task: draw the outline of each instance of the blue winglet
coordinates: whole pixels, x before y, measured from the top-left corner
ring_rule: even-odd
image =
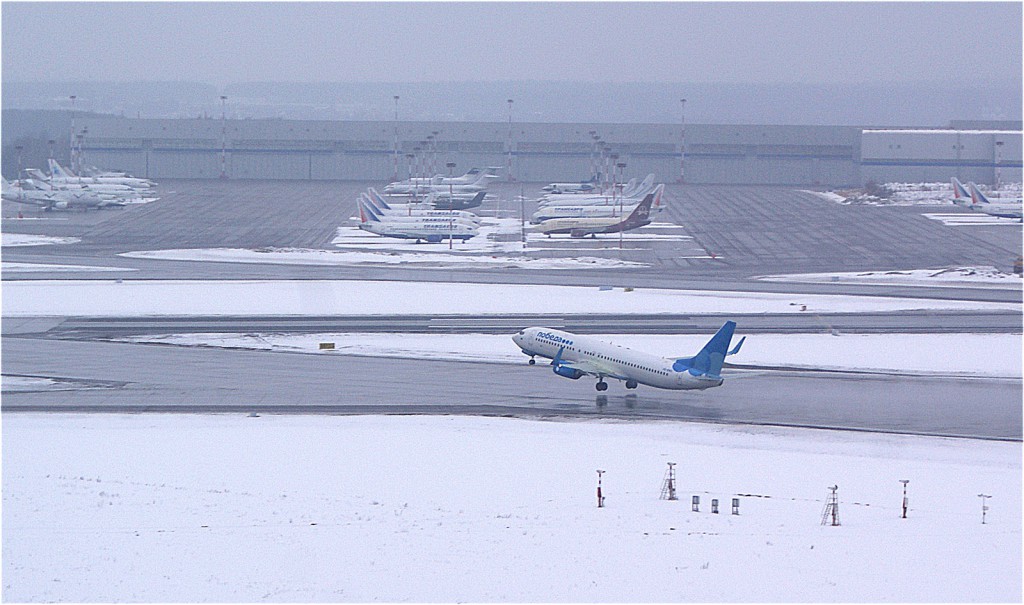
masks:
[[[740,349],[745,340],[746,336],[742,337],[738,343],[732,350],[728,351],[726,355],[733,355],[739,352]]]

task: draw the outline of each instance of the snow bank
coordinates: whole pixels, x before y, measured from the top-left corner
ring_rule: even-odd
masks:
[[[520,313],[632,314],[683,313],[798,313],[873,312],[927,309],[938,310],[1020,310],[1020,304],[879,297],[654,289],[625,290],[621,288],[603,291],[594,287],[453,283],[362,281],[214,281],[107,280],[31,280],[4,283],[3,316],[150,316],[173,315],[386,315],[415,314],[444,315],[494,315]]]
[[[738,355],[728,360],[737,364],[921,374],[1020,378],[1022,374],[1022,336],[1018,334],[844,334],[840,336],[808,334],[792,335],[759,334],[749,337]],[[325,334],[227,334],[204,333],[128,337],[120,340],[129,342],[258,349],[294,352],[503,363],[523,363],[526,358],[508,335],[458,334],[379,334],[357,333]],[[707,340],[707,335],[613,335],[593,337],[665,357],[695,354]],[[320,342],[334,342],[335,350],[319,350]]]
[[[3,419],[3,597],[5,601],[211,602],[524,601],[621,602],[806,601],[1021,602],[1021,444],[835,432],[659,423],[561,423],[462,417],[292,417],[12,414]],[[840,527],[819,525],[828,486],[838,485]],[[677,502],[658,499],[668,462],[678,462]],[[596,469],[602,470],[606,508],[595,507]],[[901,520],[902,479],[909,479],[909,515]],[[981,524],[979,493],[991,495],[986,525]],[[740,516],[730,515],[732,498],[740,498]],[[701,496],[700,512],[691,512],[692,495]],[[711,498],[719,499],[720,514],[709,513]]]

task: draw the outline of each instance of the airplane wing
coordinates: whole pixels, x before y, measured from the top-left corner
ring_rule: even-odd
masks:
[[[573,369],[587,375],[602,377],[608,377],[627,381],[628,377],[621,374],[611,366],[597,361],[582,361],[578,362],[559,360],[557,366]]]

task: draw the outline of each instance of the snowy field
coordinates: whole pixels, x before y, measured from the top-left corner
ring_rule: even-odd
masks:
[[[6,262],[0,262],[0,271],[10,273],[33,272],[69,272],[92,271],[102,272],[125,271],[134,271],[137,269],[126,268],[104,267],[81,265],[63,265],[32,263]]]
[[[80,238],[70,237],[60,237],[11,233],[0,233],[0,245],[5,246],[30,246],[60,244],[71,244],[79,242]]]
[[[944,286],[957,287],[989,287],[1003,289],[1021,290],[1023,281],[1020,276],[1000,271],[993,267],[947,267],[949,268],[894,271],[795,274],[762,276],[755,279],[766,281],[781,282],[863,284],[938,287]]]
[[[1020,304],[856,296],[651,289],[624,290],[567,286],[365,281],[175,281],[127,280],[56,280],[6,281],[2,307],[4,317],[47,316],[87,316],[248,315],[381,315],[386,314],[487,315],[519,313],[638,314],[891,312],[905,310],[1020,310]]]
[[[484,267],[493,268],[509,267],[525,269],[601,269],[631,267],[646,267],[648,264],[608,258],[583,257],[559,258],[532,258],[525,256],[502,256],[487,254],[467,254],[458,243],[450,254],[444,244],[420,244],[419,248],[428,247],[439,250],[443,247],[444,252],[370,251],[346,251],[287,248],[243,249],[185,249],[127,252],[119,255],[123,257],[168,260],[279,264],[292,265],[324,265],[339,266],[366,265],[441,266],[448,268]]]
[[[1017,334],[844,334],[839,336],[810,334],[778,335],[758,335],[749,337],[740,352],[728,361],[736,364],[899,373],[1011,378],[1021,378],[1022,336]],[[528,359],[511,340],[511,335],[458,334],[381,334],[359,333],[320,334],[227,334],[203,333],[128,337],[119,340],[128,342],[239,348],[325,355],[350,355],[502,363],[524,363]],[[613,335],[593,335],[606,341],[666,357],[693,356],[704,344],[710,335]],[[334,343],[335,350],[319,350],[320,342]],[[742,324],[736,333],[742,336]]]
[[[916,205],[952,205],[954,197],[951,182],[896,183],[892,182],[879,186],[877,192],[884,192],[884,196],[870,194],[862,189],[831,191],[800,190],[832,202],[842,204],[889,205],[907,206]],[[993,191],[983,183],[978,188],[992,199],[1005,198],[1020,198],[1021,183],[1003,183],[999,190]]]
[[[3,597],[4,601],[141,602],[495,601],[588,602],[838,601],[1011,602],[1021,601],[1021,443],[673,423],[545,422],[502,418],[12,414],[3,423]],[[829,486],[838,485],[839,527],[820,525]],[[677,463],[679,501],[659,500],[668,461]],[[910,481],[908,519],[901,519],[902,478]],[[604,508],[596,508],[596,469],[603,469]],[[980,492],[992,496],[982,526]],[[691,496],[700,495],[700,512],[691,511]],[[731,498],[739,498],[739,516],[731,515]],[[719,514],[710,513],[711,498],[719,499]]]
[[[1022,223],[1019,219],[992,216],[981,213],[968,214],[964,213],[924,213],[923,216],[932,220],[941,222],[947,226],[992,226],[996,225],[1021,227]]]

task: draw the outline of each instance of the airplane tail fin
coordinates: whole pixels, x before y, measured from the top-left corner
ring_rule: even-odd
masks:
[[[661,210],[661,203],[663,195],[665,185],[660,183],[653,193],[654,199],[652,206],[652,210]]]
[[[379,218],[370,208],[368,203],[368,198],[364,195],[359,198],[358,205],[360,216],[361,223],[376,222],[380,222]]]
[[[390,210],[391,208],[384,198],[371,186],[368,190],[368,196],[375,204],[379,208],[386,210]]]
[[[988,199],[977,187],[973,182],[969,182],[968,186],[972,203],[976,205],[981,204],[987,204],[991,203]]]
[[[951,181],[954,199],[962,199],[966,200],[971,198],[971,196],[964,185],[955,177],[951,177]]]
[[[645,197],[632,211],[624,221],[631,224],[637,222],[642,223],[640,226],[649,222],[649,218],[653,202],[655,197],[655,193],[648,193]]]
[[[69,179],[74,178],[78,178],[68,170],[64,168],[54,159],[48,159],[48,163],[51,174],[53,177]]]
[[[738,353],[744,341],[745,337],[731,351],[729,347],[737,324],[731,320],[725,322],[717,332],[694,357],[677,359],[673,365],[673,369],[677,371],[687,371],[695,375],[705,375],[715,377],[719,376],[726,356]]]

